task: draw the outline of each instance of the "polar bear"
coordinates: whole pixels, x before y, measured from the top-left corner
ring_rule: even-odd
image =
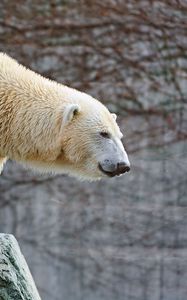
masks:
[[[66,173],[84,179],[92,180],[119,175],[129,171],[130,167],[129,159],[121,141],[122,134],[116,122],[116,115],[110,113],[106,107],[100,102],[87,94],[63,85],[43,77],[26,68],[4,53],[0,53],[0,170],[3,170],[3,165],[8,158],[18,161],[43,172]]]

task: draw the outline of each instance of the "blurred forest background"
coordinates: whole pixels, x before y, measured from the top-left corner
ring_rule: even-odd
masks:
[[[81,182],[66,176],[40,176],[12,162],[8,163],[0,179],[0,232],[9,232],[14,234],[18,240],[32,272],[42,298],[46,300],[114,300],[187,300],[187,294],[187,0],[92,0],[12,1],[0,0],[0,50],[7,53],[17,59],[22,63],[47,77],[84,91],[99,99],[112,111],[118,113],[118,121],[124,134],[124,142],[132,164],[131,172],[121,177],[93,183]]]

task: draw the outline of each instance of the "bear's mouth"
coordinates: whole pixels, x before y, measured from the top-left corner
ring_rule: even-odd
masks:
[[[118,173],[117,175],[116,171],[108,172],[110,171],[105,171],[102,167],[100,163],[98,165],[99,170],[103,173],[109,177],[121,176],[120,175],[122,174]]]
[[[123,163],[118,163],[116,168],[112,171],[107,171],[103,168],[101,164],[99,162],[98,166],[99,170],[106,175],[110,177],[119,176],[125,173],[130,171],[130,167]]]

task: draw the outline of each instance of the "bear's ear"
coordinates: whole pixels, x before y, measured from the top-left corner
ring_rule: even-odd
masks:
[[[65,125],[69,123],[73,118],[80,110],[80,106],[77,104],[70,104],[66,106],[63,114],[63,125]]]
[[[117,117],[118,116],[114,113],[111,113],[111,114],[115,121],[116,121]]]

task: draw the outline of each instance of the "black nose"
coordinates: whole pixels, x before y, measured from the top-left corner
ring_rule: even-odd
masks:
[[[130,171],[130,167],[125,163],[123,162],[119,162],[121,163],[117,163],[116,174],[117,175],[124,174],[122,173],[129,172]]]

